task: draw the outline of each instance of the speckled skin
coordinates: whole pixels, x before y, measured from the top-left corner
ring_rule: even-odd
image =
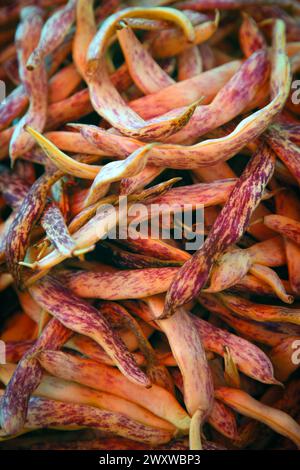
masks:
[[[9,171],[7,168],[1,167],[0,170],[0,188],[2,196],[5,200],[8,205],[14,209],[17,209],[25,196],[28,192],[30,188],[30,184],[16,174]]]
[[[300,151],[298,146],[289,139],[285,132],[283,132],[280,126],[274,125],[269,128],[266,134],[268,143],[275,152],[280,159],[287,167],[298,183],[300,183]]]
[[[182,130],[166,139],[169,144],[177,144],[186,143],[190,144],[199,141],[199,137],[235,118],[246,108],[253,103],[258,92],[266,82],[269,76],[270,70],[270,64],[267,51],[257,51],[242,64],[240,68],[218,93],[209,105],[198,106],[190,120]]]
[[[138,348],[145,358],[146,366],[146,371],[152,383],[160,386],[174,394],[174,385],[168,370],[164,365],[160,365],[155,352],[147,337],[144,333],[138,321],[127,311],[125,307],[116,302],[106,301],[101,301],[98,306],[99,311],[105,316],[109,323],[114,324],[114,323],[121,328],[125,328],[132,332],[138,343]]]
[[[120,240],[121,245],[127,247],[132,251],[136,253],[140,253],[148,256],[157,258],[163,260],[175,260],[181,263],[189,259],[190,255],[186,252],[170,245],[162,240],[157,240],[150,237],[146,239],[138,239],[136,240],[129,237],[125,240]]]
[[[117,36],[124,55],[131,76],[134,82],[137,86],[145,95],[157,92],[159,90],[175,83],[175,82],[155,61],[152,56],[136,37],[132,29],[128,27],[125,27],[117,31]]]
[[[202,73],[195,77],[174,84],[149,95],[144,96],[130,102],[130,106],[140,115],[145,119],[164,114],[169,111],[189,104],[202,98],[203,97],[201,104],[208,104],[222,88],[239,69],[241,62],[236,60],[215,68],[213,70]]]
[[[41,224],[45,231],[47,236],[50,241],[59,252],[66,256],[71,257],[73,252],[76,247],[75,243],[70,234],[66,225],[63,215],[60,210],[58,206],[54,203],[50,203],[46,206],[44,214],[41,219]]]
[[[195,110],[197,104],[193,104],[176,112],[172,111],[172,115],[164,115],[145,122],[139,115],[128,106],[112,83],[107,72],[105,60],[101,59],[96,73],[88,78],[88,82],[90,97],[94,110],[102,117],[123,134],[132,137],[138,137],[146,141],[152,141],[159,140],[177,132],[188,122]]]
[[[182,28],[185,34],[190,41],[194,40],[195,33],[192,25],[186,16],[175,10],[162,8],[144,8],[135,7],[128,8],[116,13],[105,20],[90,44],[87,57],[88,62],[87,67],[88,83],[91,101],[96,112],[106,119],[113,126],[124,134],[133,137],[139,137],[145,140],[159,140],[161,136],[167,136],[172,134],[182,128],[190,118],[196,108],[194,104],[176,113],[174,111],[171,116],[161,116],[146,122],[134,111],[127,105],[112,84],[109,78],[104,58],[107,45],[109,39],[113,34],[119,21],[127,17],[135,17],[141,15],[151,18],[167,19],[173,21]]]
[[[260,5],[259,9],[254,5],[248,8],[249,13],[258,23],[262,22],[265,18],[269,18],[276,19],[276,18],[281,19],[285,22],[288,42],[298,42],[300,37],[300,30],[299,25],[295,18],[293,14],[289,14],[282,8],[278,8],[275,2],[270,1],[269,4]],[[269,33],[271,29],[271,24],[264,26],[264,30]],[[285,2],[289,4],[289,0],[283,0],[283,7]],[[294,2],[292,7],[296,8],[296,4]],[[278,0],[279,3],[282,0]]]
[[[228,438],[233,440],[238,437],[238,432],[236,418],[230,409],[218,400],[214,400],[214,401],[211,413],[208,419],[208,423],[221,434]]]
[[[201,304],[210,311],[221,317],[227,324],[231,326],[239,333],[249,340],[253,341],[273,347],[286,338],[291,335],[299,335],[300,333],[299,326],[291,324],[287,324],[278,322],[269,322],[257,321],[235,315],[217,297],[209,294],[203,294],[198,297]]]
[[[125,9],[111,16],[107,19],[94,37],[89,47],[88,56],[88,66],[87,81],[89,88],[91,102],[95,111],[107,120],[113,126],[125,135],[129,135],[133,137],[139,137],[145,140],[157,140],[162,136],[166,136],[172,134],[182,128],[190,118],[196,108],[194,104],[176,113],[174,111],[171,116],[161,116],[146,122],[134,111],[126,104],[113,85],[109,78],[104,57],[105,48],[109,38],[113,33],[117,23],[124,17],[128,17],[135,16],[142,13],[151,17],[155,17],[159,15],[165,16],[172,19],[184,28],[185,32],[190,39],[194,37],[194,31],[192,25],[188,19],[174,10],[159,8],[154,9],[137,7]]]
[[[21,286],[21,267],[18,263],[24,259],[28,247],[30,234],[32,229],[37,222],[44,209],[47,199],[47,195],[51,187],[63,174],[59,171],[55,171],[50,174],[46,174],[40,177],[31,187],[24,199],[10,227],[6,237],[6,259],[8,268],[14,278],[17,285]]]
[[[185,204],[192,204],[198,207],[202,205],[206,207],[225,203],[228,199],[237,181],[236,179],[225,179],[209,183],[201,183],[188,186],[182,186],[170,189],[168,192],[152,200],[150,204],[167,204],[171,207],[176,205],[181,207]]]
[[[203,72],[203,64],[202,57],[199,46],[194,46],[188,49],[187,49],[181,53],[178,57],[178,80],[180,81],[189,79],[196,76]]]
[[[138,385],[130,381],[114,367],[102,364],[93,360],[64,353],[60,351],[44,351],[39,356],[39,360],[44,368],[51,374],[64,379],[74,381],[101,391],[109,391],[115,395],[122,397],[140,405],[160,417],[172,423],[175,427],[184,431],[188,430],[190,422],[189,416],[176,399],[175,396],[165,389],[153,384],[151,388],[147,389],[143,389]]]
[[[6,388],[1,404],[0,413],[0,419],[2,428],[9,434],[15,434],[23,428],[26,418],[28,403],[31,394],[37,387],[42,379],[43,371],[35,355],[43,349],[59,349],[67,340],[71,336],[72,332],[65,327],[57,319],[52,319],[47,325],[38,339],[28,352],[22,358],[9,383]]]
[[[248,143],[256,139],[260,134],[266,130],[270,123],[281,110],[288,96],[290,85],[290,68],[288,59],[284,51],[285,44],[284,23],[278,20],[276,24],[273,43],[274,47],[272,62],[271,85],[271,95],[272,101],[263,108],[241,121],[234,131],[222,138],[206,140],[194,145],[176,145],[171,143],[163,144],[158,147],[154,147],[149,153],[149,163],[159,166],[180,169],[192,169],[204,166],[209,166],[228,159],[239,151]],[[120,152],[117,154],[128,154],[135,150],[137,146],[143,144],[139,141],[126,138],[128,137],[113,136],[105,131],[97,131],[97,143],[103,149],[102,145],[107,145],[110,150],[115,146],[115,152]],[[263,50],[256,54],[264,54]]]
[[[120,195],[126,195],[131,194],[140,189],[142,189],[147,185],[151,183],[154,179],[160,175],[163,170],[154,166],[150,165],[146,165],[146,167],[138,174],[132,177],[123,178],[120,182]]]
[[[21,22],[16,31],[16,39],[20,78],[28,96],[30,105],[24,116],[18,121],[11,139],[9,147],[9,151],[12,163],[25,152],[30,150],[34,146],[34,142],[24,128],[25,125],[31,125],[39,131],[43,131],[46,122],[48,97],[47,94],[47,76],[45,64],[41,63],[39,67],[33,72],[28,72],[25,66],[29,56],[38,43],[43,24],[42,16],[42,12],[39,8],[31,7],[27,7],[22,10]]]
[[[105,244],[101,244],[103,247],[105,256],[109,256],[110,262],[115,266],[119,268],[132,269],[151,268],[168,267],[172,267],[181,266],[182,262],[173,259],[165,260],[154,257],[152,257],[137,253],[134,253],[120,249],[120,248],[110,244]],[[141,239],[140,242],[144,242],[144,239]]]
[[[177,431],[174,426],[129,400],[116,396],[107,391],[103,392],[97,391],[79,384],[54,377],[48,375],[44,375],[37,389],[33,392],[33,396],[56,400],[73,404],[79,404],[91,406],[108,411],[119,413],[128,417],[128,418],[148,426],[172,432]],[[16,366],[12,364],[5,364],[0,370],[0,377],[2,382],[6,385],[14,371]]]
[[[213,403],[213,385],[211,373],[208,364],[203,346],[197,329],[192,319],[188,313],[182,309],[178,309],[173,316],[168,319],[160,320],[161,313],[164,301],[162,296],[153,296],[145,299],[150,312],[158,325],[166,335],[173,355],[182,375],[183,381],[184,402],[189,413],[192,417],[196,414],[200,414],[199,426],[206,420],[210,413]]]
[[[71,232],[76,243],[77,249],[89,248],[100,240],[111,230],[115,227],[119,220],[121,220],[127,212],[127,206],[108,206],[104,204],[100,207],[94,206],[94,209],[91,214],[89,208],[85,211],[85,217],[82,218],[80,213],[77,219],[77,223],[72,228]],[[174,178],[172,179],[149,188],[136,195],[132,200],[134,202],[148,201],[153,198],[169,190],[178,179]],[[41,270],[38,274],[39,275],[45,270],[63,261],[66,258],[56,250],[54,250],[39,261],[37,261],[35,266]]]
[[[256,278],[253,274],[247,274],[244,278],[239,281],[234,287],[233,285],[231,290],[235,292],[242,293],[249,292],[247,293],[254,294],[274,298],[276,295],[273,289],[267,284],[261,280]],[[285,289],[289,294],[293,294],[291,287],[289,282],[285,280],[281,280],[282,284],[284,285]]]
[[[63,41],[75,20],[75,14],[76,0],[69,0],[67,4],[52,15],[46,22],[42,30],[39,44],[28,59],[27,66],[29,70],[35,69],[39,66],[46,56],[56,49]]]
[[[207,133],[211,129],[219,126],[238,115],[253,99],[258,90],[267,79],[269,71],[269,63],[266,52],[260,51],[253,55],[220,91],[210,105],[204,106],[198,106],[190,120],[182,130],[167,139],[163,138],[171,143],[191,142],[203,134]],[[82,131],[83,134],[91,143],[103,145],[103,141],[97,139],[97,134],[89,132],[89,127],[93,130],[92,126],[83,126]],[[135,142],[130,143],[129,139],[126,141],[123,137],[123,143],[126,145],[127,151],[135,149]],[[98,134],[103,138],[103,131]],[[115,141],[121,141],[118,139],[115,135]],[[115,148],[114,152],[119,152]],[[223,112],[219,113],[220,108]],[[246,81],[248,85],[245,85]]]
[[[215,257],[238,240],[242,236],[248,225],[252,214],[260,201],[266,186],[274,171],[275,165],[275,155],[266,145],[262,145],[247,166],[228,199],[221,212],[218,216],[210,232],[203,245],[185,265],[180,269],[172,283],[166,296],[165,315],[169,315],[178,307],[188,302],[194,298],[203,287],[207,281]]]
[[[0,103],[0,131],[9,126],[13,120],[20,116],[26,108],[29,102],[29,98],[23,85],[19,85],[7,96],[4,102]],[[78,83],[78,74],[73,65],[67,65],[49,80],[48,87],[48,95],[49,103],[55,103],[58,99],[60,101],[66,98]],[[48,71],[48,75],[51,75],[51,66]],[[52,114],[54,108],[49,108],[52,109]]]
[[[167,290],[172,280],[178,271],[177,267],[165,267],[161,268],[155,268],[135,269],[123,271],[118,271],[114,273],[108,272],[76,271],[70,272],[63,276],[63,282],[77,295],[87,298],[99,298],[109,300],[114,300],[140,298],[164,292]]]
[[[27,421],[25,427],[32,429],[63,426],[80,426],[97,429],[106,432],[110,432],[118,436],[126,437],[130,439],[152,445],[162,444],[170,441],[173,437],[173,433],[169,431],[151,427],[138,422],[122,414],[103,410],[90,406],[78,404],[74,404],[34,397],[30,399]]]
[[[240,371],[252,378],[259,381],[272,384],[277,383],[275,379],[272,365],[266,354],[256,346],[248,341],[225,330],[218,328],[203,320],[193,316],[193,320],[204,344],[205,349],[209,350],[223,356],[225,346],[229,347],[233,359]],[[207,298],[206,307],[209,308],[208,300]]]
[[[13,20],[17,20],[19,16],[22,5],[20,2],[15,2],[3,7],[0,10],[0,24],[1,26]],[[64,0],[38,0],[34,2],[36,4],[42,8],[50,5],[53,6],[61,4]]]
[[[78,91],[60,102],[50,104],[48,109],[47,124],[46,126],[47,130],[59,128],[62,124],[75,121],[87,115],[93,111],[93,107],[90,101],[89,92],[87,88]],[[132,82],[126,67],[122,66],[112,74],[110,78],[112,82],[120,92],[126,90]],[[75,152],[81,151],[79,147],[75,146]]]
[[[234,295],[221,293],[223,294],[219,294],[222,301],[228,308],[241,317],[261,322],[274,322],[291,323],[296,325],[300,325],[300,308],[291,308],[273,305],[259,304],[250,301],[241,297]]]
[[[85,202],[86,206],[88,206],[96,202],[107,194],[110,188],[111,183],[117,182],[126,177],[132,177],[139,174],[144,169],[148,159],[148,154],[153,144],[149,144],[135,151],[123,161],[114,161],[106,164],[96,176],[92,184]]]
[[[33,340],[28,340],[24,341],[18,341],[6,342],[6,361],[12,363],[18,363],[26,352],[33,346],[34,342]]]
[[[100,344],[124,374],[131,380],[143,386],[147,387],[151,385],[149,380],[136,364],[133,357],[129,352],[116,332],[112,329],[107,321],[98,310],[86,302],[78,298],[70,291],[57,281],[48,276],[30,288],[30,292],[37,303],[43,308],[48,311],[53,315],[67,327],[76,332],[87,336],[93,339]]]
[[[296,123],[299,121],[294,121],[296,122],[292,124],[288,123],[285,123],[283,119],[282,122],[280,120],[280,129],[286,136],[289,139],[296,144],[300,145],[300,125]]]
[[[28,98],[25,91],[24,86],[20,85],[12,91],[6,98],[4,103],[0,103],[0,131],[4,129],[10,125],[15,118],[22,114],[22,113],[26,108],[28,104]]]
[[[246,57],[250,57],[252,54],[258,50],[267,48],[267,44],[263,35],[258,27],[258,26],[254,19],[250,16],[244,13],[243,17],[243,21],[241,26],[239,30],[239,38],[240,46],[243,52]]]

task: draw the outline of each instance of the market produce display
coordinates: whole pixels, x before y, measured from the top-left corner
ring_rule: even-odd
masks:
[[[0,0],[0,162],[0,449],[220,450],[259,449],[295,450],[300,447],[300,82],[300,3],[296,0],[101,0]]]

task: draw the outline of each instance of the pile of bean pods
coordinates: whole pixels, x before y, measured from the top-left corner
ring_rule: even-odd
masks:
[[[134,1],[104,0],[0,0],[0,89],[7,91],[0,104],[0,353],[0,449],[178,449],[182,450],[295,449],[300,446],[300,245],[300,80],[300,3],[296,0],[146,0]],[[172,214],[169,236],[134,236],[116,229],[147,221],[153,206],[163,208],[157,219],[161,229],[164,212]],[[188,247],[184,223],[178,233],[177,216],[188,207],[203,209],[203,225],[192,224],[189,233],[202,233],[203,242],[196,248]],[[147,213],[133,214],[137,204]]]

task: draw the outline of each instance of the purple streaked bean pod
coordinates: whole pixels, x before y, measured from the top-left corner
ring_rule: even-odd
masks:
[[[172,317],[163,320],[159,320],[163,306],[163,298],[159,297],[150,297],[145,300],[152,314],[167,337],[171,350],[183,377],[183,390],[185,404],[190,415],[192,416],[190,430],[190,445],[195,449],[201,449],[202,447],[200,434],[202,425],[207,419],[210,414],[213,404],[213,385],[211,373],[208,364],[203,346],[195,324],[189,314],[182,309],[178,309]]]
[[[108,300],[121,300],[135,298],[142,298],[150,295],[154,295],[159,293],[166,292],[172,280],[178,271],[177,267],[163,267],[161,268],[154,268],[136,269],[112,272],[72,271],[62,274],[63,282],[78,296],[88,298],[98,298]]]
[[[29,244],[29,240],[32,229],[41,215],[47,202],[47,196],[51,186],[63,175],[59,170],[48,174],[46,173],[39,178],[31,187],[29,191],[23,200],[13,221],[9,228],[6,238],[6,258],[8,267],[15,280],[18,285],[22,285],[21,267],[19,263],[23,261]]]
[[[254,320],[260,322],[269,322],[290,323],[296,325],[300,325],[300,308],[290,308],[283,306],[264,304],[259,304],[233,294],[221,293],[223,294],[218,294],[219,299],[223,302],[225,306],[231,310],[235,314],[243,318]]]
[[[117,31],[117,35],[131,76],[136,85],[145,95],[157,92],[159,90],[175,83],[173,79],[165,72],[163,70],[152,57],[145,47],[139,42],[134,33],[130,28],[126,27]]]
[[[48,276],[41,281],[35,284],[30,288],[30,292],[34,299],[40,306],[53,315],[67,327],[74,331],[85,335],[95,340],[107,353],[113,360],[122,372],[131,380],[143,386],[149,387],[151,384],[149,380],[136,364],[132,356],[116,332],[114,332],[107,321],[98,310],[86,302],[77,297],[69,290],[56,280]]]
[[[48,238],[55,248],[65,256],[71,257],[75,248],[76,250],[76,245],[69,232],[64,219],[63,215],[58,207],[55,203],[51,202],[46,207],[43,215],[41,219],[41,224],[46,233],[47,238]]]
[[[243,51],[245,56],[248,57],[258,50],[267,48],[267,44],[263,35],[255,21],[255,20],[245,13],[243,15],[243,21],[239,31],[239,39],[241,48]]]
[[[27,111],[17,124],[10,142],[9,150],[12,163],[25,152],[30,150],[34,146],[34,142],[28,133],[23,129],[27,125],[32,125],[37,129],[42,131],[46,123],[47,112],[48,92],[46,67],[43,63],[33,72],[29,72],[26,68],[26,62],[29,56],[38,43],[43,24],[42,13],[40,9],[33,7],[25,7],[21,13],[21,22],[16,31],[16,40],[19,66],[19,73],[23,85],[29,98],[29,107]]]
[[[37,353],[44,349],[59,349],[68,339],[73,333],[56,319],[52,319],[47,325],[38,339],[22,358],[19,363],[13,375],[6,388],[1,404],[0,412],[1,426],[8,434],[12,434],[16,433],[22,429],[26,419],[28,404],[31,395],[37,387],[42,379],[43,371],[36,357]]]
[[[70,29],[75,20],[75,9],[77,0],[69,0],[67,4],[52,15],[46,22],[42,30],[39,42],[35,49],[27,60],[27,69],[32,71],[39,67],[44,60],[44,58],[52,52],[59,46],[60,46]]]
[[[45,370],[54,376],[79,383],[100,391],[105,391],[109,390],[113,394],[138,404],[151,412],[157,416],[173,424],[176,428],[182,430],[185,434],[189,429],[190,419],[187,413],[172,394],[167,390],[154,384],[149,389],[144,389],[142,394],[140,386],[130,381],[114,367],[109,366],[86,358],[73,355],[60,351],[49,351],[42,352],[39,356],[39,360]]]
[[[293,142],[289,137],[288,133],[285,132],[281,127],[275,124],[270,126],[266,133],[266,139],[271,148],[272,148],[278,157],[286,166],[295,179],[300,185],[300,172],[299,168],[300,162],[300,153],[298,145]]]
[[[68,428],[80,427],[93,428],[102,431],[129,438],[138,442],[155,445],[166,443],[172,439],[174,433],[169,431],[149,426],[138,422],[120,413],[103,410],[91,406],[79,404],[71,403],[35,397],[29,401],[28,415],[25,427],[31,429],[36,429],[53,427]]]
[[[202,57],[199,46],[195,46],[182,52],[178,57],[178,79],[179,81],[188,79],[196,76],[200,74],[203,70],[203,64]]]
[[[260,201],[265,188],[274,171],[275,165],[275,158],[274,153],[265,145],[261,145],[247,166],[217,218],[209,234],[201,248],[197,251],[191,259],[187,261],[177,274],[172,283],[169,289],[166,299],[165,315],[171,314],[173,310],[195,298],[207,281],[210,272],[216,257],[232,244],[238,241],[243,234],[249,224],[252,213],[258,205]]]
[[[110,80],[105,61],[102,57],[97,70],[92,76],[88,76],[87,82],[89,87],[90,99],[94,109],[97,113],[123,134],[133,137],[139,137],[144,140],[149,141],[154,141],[162,138],[164,139],[180,130],[189,120],[196,109],[197,103],[195,103],[182,109],[172,111],[168,114],[146,121],[127,105]]]

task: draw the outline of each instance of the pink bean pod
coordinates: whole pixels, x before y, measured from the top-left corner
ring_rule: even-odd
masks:
[[[138,40],[131,29],[127,27],[125,27],[117,31],[117,36],[125,58],[131,77],[136,85],[145,95],[157,92],[159,90],[175,83],[173,79],[157,64],[145,47]]]
[[[154,445],[162,444],[170,441],[173,436],[172,432],[165,430],[148,426],[138,422],[120,413],[103,410],[90,406],[34,397],[29,401],[28,416],[25,426],[30,429],[36,429],[54,427],[67,428],[82,427],[93,428],[105,432],[109,432],[114,434],[132,439],[136,441]]]
[[[41,219],[41,224],[46,233],[46,236],[58,251],[69,257],[71,257],[76,247],[75,243],[70,234],[67,227],[63,216],[58,206],[54,203],[49,203],[46,207],[43,215]]]
[[[25,67],[27,59],[32,51],[36,46],[39,39],[43,23],[40,9],[28,7],[22,10],[22,20],[16,32],[16,41],[18,49],[18,59],[19,63],[20,77],[24,86],[29,99],[30,105],[25,115],[19,121],[15,129],[9,145],[9,151],[12,163],[25,152],[30,150],[33,147],[34,143],[30,136],[23,128],[27,125],[32,125],[42,132],[46,122],[47,108],[47,78],[45,65],[41,64],[34,72],[28,72]]]
[[[169,315],[177,306],[182,305],[196,297],[207,281],[213,263],[216,256],[241,237],[249,223],[250,217],[260,200],[265,187],[272,175],[274,170],[275,162],[274,153],[267,146],[262,146],[257,152],[244,171],[241,177],[234,188],[221,212],[217,218],[209,235],[200,249],[180,270],[173,281],[169,289],[166,300],[165,314]],[[259,184],[260,191],[256,191]],[[241,198],[245,201],[241,205]]]
[[[171,112],[170,115],[164,115],[145,122],[139,115],[128,106],[112,84],[109,77],[104,59],[101,60],[97,70],[92,76],[88,78],[88,83],[91,101],[95,111],[115,128],[124,134],[133,137],[139,137],[147,141],[152,140],[158,140],[161,138],[165,138],[181,129],[188,122],[195,110],[197,104],[193,104],[181,110]]]
[[[76,0],[69,0],[66,6],[62,7],[47,20],[42,30],[40,39],[34,50],[27,59],[27,69],[32,71],[41,66],[42,63],[45,57],[56,49],[63,41],[70,29],[75,19],[75,14]]]
[[[210,414],[213,404],[213,385],[211,373],[209,368],[204,350],[196,327],[188,313],[182,309],[177,311],[172,317],[163,320],[159,320],[163,306],[164,298],[156,297],[151,297],[145,300],[153,316],[157,321],[159,326],[167,336],[172,352],[183,377],[183,387],[185,404],[190,415],[192,416],[190,428],[190,447],[195,450],[202,448],[201,437],[201,427]]]
[[[260,322],[270,322],[289,323],[299,325],[300,321],[299,309],[295,308],[289,308],[280,306],[272,305],[258,304],[246,299],[230,294],[218,294],[220,299],[225,305],[228,308],[240,317]]]
[[[104,391],[109,388],[110,392],[118,396],[129,400],[145,408],[161,418],[166,420],[185,433],[189,427],[190,419],[187,413],[181,406],[174,396],[167,390],[154,384],[151,388],[145,389],[141,392],[140,386],[130,381],[114,367],[111,367],[89,359],[72,355],[59,351],[45,351],[39,355],[39,360],[45,370],[55,376],[59,377],[79,383],[100,391]]]
[[[290,416],[280,410],[277,410],[258,401],[243,391],[236,389],[226,387],[222,387],[215,392],[215,396],[220,400],[240,413],[264,423],[269,426],[275,431],[289,438],[299,447],[300,445],[300,427]]]
[[[22,358],[9,383],[6,388],[4,395],[1,402],[1,411],[0,416],[2,428],[9,434],[14,434],[21,430],[25,424],[30,396],[39,384],[42,378],[43,371],[36,357],[37,352],[48,348],[59,349],[67,340],[71,336],[72,332],[66,328],[57,319],[52,319],[47,325],[39,338],[29,350]]]
[[[264,37],[255,21],[248,15],[244,13],[243,16],[243,22],[240,28],[239,33],[239,38],[240,44],[245,56],[248,57],[258,50],[267,48],[267,44]]]
[[[6,246],[6,259],[8,267],[15,280],[18,285],[22,284],[21,266],[19,263],[23,261],[29,244],[31,231],[43,211],[47,201],[47,196],[50,189],[54,182],[61,178],[62,174],[59,170],[48,174],[42,175],[33,185],[23,200],[13,221],[8,231],[5,242]]]
[[[300,222],[293,219],[287,216],[271,214],[264,217],[264,224],[276,232],[286,237],[298,245],[300,244]]]
[[[94,3],[94,0],[77,0],[76,11],[76,30],[74,39],[73,44],[73,59],[77,69],[81,76],[85,78],[86,66],[86,57],[89,45],[93,38],[96,33],[96,25],[94,11],[93,7]]]
[[[201,53],[199,47],[195,46],[183,52],[178,56],[178,79],[179,81],[188,79],[196,76],[200,74],[203,70],[203,63]]]
[[[79,333],[84,334],[96,340],[105,350],[109,356],[113,359],[120,369],[128,378],[134,382],[147,387],[150,386],[150,381],[146,376],[138,367],[122,341],[112,330],[109,324],[101,314],[93,307],[81,300],[64,287],[57,281],[50,277],[47,277],[29,289],[36,302],[52,314],[68,328]]]

